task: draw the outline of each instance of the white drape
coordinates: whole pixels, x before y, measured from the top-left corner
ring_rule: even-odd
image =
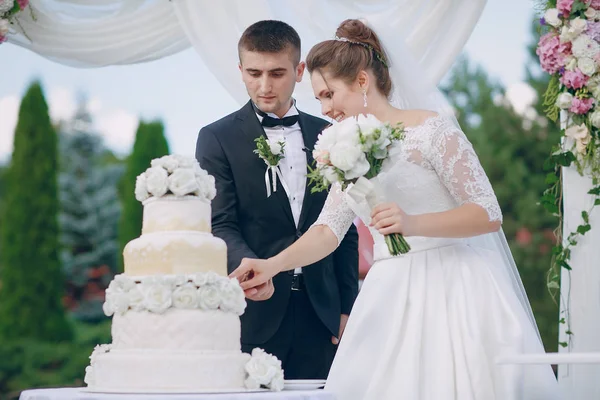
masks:
[[[485,0],[308,0],[302,2],[290,0],[232,0],[216,2],[212,0],[30,0],[35,21],[27,10],[18,16],[19,24],[14,25],[17,34],[9,36],[9,42],[22,46],[56,62],[77,67],[97,67],[145,62],[168,56],[193,46],[215,77],[233,98],[243,104],[248,98],[239,76],[237,50],[237,42],[243,30],[252,23],[262,19],[278,19],[289,23],[297,29],[303,41],[303,57],[317,41],[331,38],[340,22],[347,18],[365,17],[370,21],[391,25],[397,30],[399,41],[404,41],[433,82],[438,82],[448,70],[472,31],[485,5]],[[314,98],[307,78],[297,88],[295,95],[299,102]]]

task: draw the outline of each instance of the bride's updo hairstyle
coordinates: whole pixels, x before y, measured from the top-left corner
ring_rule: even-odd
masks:
[[[306,62],[309,73],[314,71],[327,72],[330,77],[340,79],[349,84],[353,83],[361,70],[370,70],[376,78],[376,87],[384,96],[389,97],[392,87],[387,61],[388,59],[376,34],[359,19],[349,19],[342,22],[336,31],[336,39],[323,41],[314,46],[308,53]]]

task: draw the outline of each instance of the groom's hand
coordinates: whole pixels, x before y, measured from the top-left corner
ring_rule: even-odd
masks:
[[[341,314],[340,320],[340,324],[339,333],[338,337],[332,336],[332,343],[335,345],[339,344],[339,342],[341,339],[345,329],[349,316],[346,314]]]
[[[271,278],[265,283],[257,286],[253,288],[248,289],[244,291],[246,298],[255,301],[262,301],[267,300],[273,296],[274,292],[274,288],[273,283]]]

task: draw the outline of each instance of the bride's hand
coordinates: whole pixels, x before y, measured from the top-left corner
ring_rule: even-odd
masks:
[[[240,283],[240,285],[244,291],[255,288],[268,282],[275,275],[280,272],[277,265],[270,260],[243,258],[239,267],[230,274],[230,278],[237,278]]]
[[[383,203],[378,205],[372,210],[371,217],[371,226],[378,230],[382,235],[386,235],[394,233],[399,233],[410,237],[412,233],[413,217],[407,214],[395,203]]]

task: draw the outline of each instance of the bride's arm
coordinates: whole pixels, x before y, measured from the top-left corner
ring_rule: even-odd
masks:
[[[318,218],[308,231],[293,244],[275,256],[266,260],[244,258],[239,266],[230,276],[240,280],[242,288],[246,290],[264,283],[280,272],[310,265],[324,258],[333,252],[339,245],[353,222],[355,215],[345,201],[345,196],[337,185],[330,192],[323,208]]]
[[[471,144],[463,133],[449,121],[445,121],[433,134],[431,144],[427,158],[448,190],[459,206],[449,211],[425,214],[416,217],[413,222],[414,234],[418,236],[451,237],[467,237],[497,231],[501,227],[502,213],[493,189],[485,172]]]
[[[443,122],[432,131],[428,148],[423,151],[423,156],[431,165],[458,205],[456,208],[447,211],[414,215],[407,215],[396,204],[384,204],[374,208],[372,225],[383,235],[398,232],[408,236],[443,237],[470,237],[496,231],[501,228],[502,214],[492,187],[470,143],[464,134],[448,120]]]

